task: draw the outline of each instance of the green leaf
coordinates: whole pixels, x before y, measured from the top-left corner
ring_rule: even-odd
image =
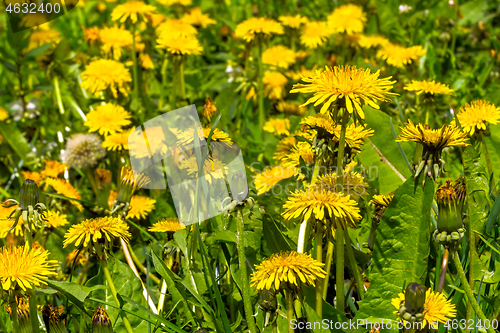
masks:
[[[67,298],[75,305],[82,310],[85,311],[84,304],[85,299],[89,296],[91,292],[102,289],[105,289],[105,286],[101,285],[96,285],[92,287],[81,286],[81,285],[72,282],[64,281],[60,281],[50,280],[46,279],[45,281],[50,287],[64,295]]]
[[[400,147],[411,161],[414,154],[414,145],[407,142],[401,142],[399,147],[395,141],[391,129],[391,118],[386,114],[378,110],[365,106],[366,123],[368,127],[374,130],[374,135],[366,140],[361,152],[357,157],[366,169],[367,179],[371,181],[378,181],[380,193],[386,193],[394,191],[401,184],[412,175],[401,155]],[[394,129],[397,136],[399,133],[399,129],[396,123],[394,123]]]
[[[272,217],[264,213],[263,218],[263,231],[264,239],[269,249],[273,253],[277,253],[281,251],[288,251],[292,249],[289,242],[287,241],[285,237],[279,229]]]
[[[25,55],[25,59],[35,59],[49,49],[52,44],[53,43],[47,43],[31,50]]]
[[[0,121],[0,132],[4,138],[10,146],[17,154],[21,159],[27,162],[27,155],[30,151],[27,140],[21,131],[17,127],[12,124],[8,124],[4,122]]]
[[[368,274],[371,284],[367,292],[365,299],[360,302],[360,308],[355,318],[365,320],[369,322],[378,322],[397,319],[393,313],[395,309],[391,304],[391,299],[398,297],[404,286],[412,282],[425,283],[430,245],[430,212],[434,194],[434,182],[427,178],[424,188],[422,188],[422,175],[416,179],[412,178],[406,181],[399,189],[386,209],[378,228],[372,258],[372,264]]]

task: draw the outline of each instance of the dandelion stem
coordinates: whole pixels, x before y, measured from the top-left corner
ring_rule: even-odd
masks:
[[[344,235],[343,222],[340,218],[336,224],[336,234],[335,238],[336,242],[336,294],[337,301],[336,304],[336,308],[343,314],[345,306],[344,285]],[[336,170],[337,172],[339,186],[336,188],[340,188],[343,192],[343,164],[345,148],[345,143],[346,129],[349,118],[349,112],[343,107],[342,114],[341,131],[339,141]]]
[[[12,329],[13,333],[18,333],[19,331],[18,312],[17,306],[17,302],[14,295],[12,294],[11,293],[10,298],[11,313],[12,317],[11,316]]]
[[[442,292],[443,289],[446,276],[447,269],[449,258],[449,252],[448,248],[445,248],[444,253],[442,257],[441,270],[439,280],[438,292]]]
[[[308,222],[309,221],[305,220],[301,223],[299,234],[297,250],[298,253],[304,253],[305,242],[307,229]],[[315,182],[313,181],[318,177],[320,168],[320,162],[316,159],[314,163],[314,166],[312,178],[311,182]]]
[[[483,135],[481,135],[481,139],[485,157],[487,165],[489,176],[490,174],[492,178],[491,183],[494,184],[495,184],[493,177],[493,171],[490,156],[485,140]]]
[[[105,259],[101,259],[100,261],[101,267],[105,276],[114,299],[118,307],[121,309],[121,305],[118,299],[117,294],[116,288],[113,281]],[[122,316],[123,323],[126,329],[127,333],[134,333],[129,321],[125,313],[121,312],[120,313],[121,318]]]
[[[35,291],[35,287],[32,283],[31,285],[33,292],[33,297],[29,297],[29,307],[30,313],[33,332],[34,333],[38,333],[39,331],[38,317],[37,308],[37,300]],[[29,228],[26,233],[27,237],[27,241],[30,249],[32,249],[33,245],[33,239],[31,229],[31,225],[30,223]]]
[[[133,90],[133,99],[136,104],[137,108],[139,106],[138,99],[138,76],[136,48],[136,38],[135,34],[136,30],[136,26],[134,23],[132,26],[132,49],[133,71],[133,79],[134,83]],[[132,105],[134,104],[133,102]]]
[[[162,86],[160,99],[159,104],[159,110],[163,109],[165,102],[165,95],[167,91],[167,76],[168,58],[167,54],[165,54],[163,62],[161,69],[161,79],[162,77],[161,86]]]
[[[64,107],[62,101],[58,77],[55,75],[53,79],[53,82],[56,95],[56,98],[60,113],[63,114],[65,113]]]
[[[364,299],[365,292],[364,287],[363,281],[356,261],[351,243],[350,237],[347,228],[344,233],[345,242],[348,256],[351,267],[352,273],[354,276],[357,286],[358,295],[360,300]]]
[[[324,233],[323,228],[324,228],[322,223],[318,221],[316,229],[316,259],[319,263],[323,263],[323,235]],[[316,285],[316,312],[321,319],[322,317],[323,295],[323,290],[324,286],[323,281],[319,281]],[[328,280],[328,276],[326,276],[324,280]]]
[[[259,132],[261,138],[262,130],[264,123],[265,114],[264,111],[264,106],[263,83],[263,65],[262,58],[263,42],[261,38],[258,38],[258,100],[259,126],[258,126],[260,133]]]
[[[327,254],[326,253],[325,266],[326,277],[323,281],[323,300],[326,300],[328,286],[331,269],[333,259],[334,247],[334,243],[330,241],[328,241]]]
[[[250,288],[247,273],[247,268],[245,259],[244,240],[244,222],[241,210],[239,208],[237,211],[237,247],[239,263],[239,268],[241,272],[242,289],[244,308],[245,316],[248,326],[248,330],[252,333],[258,333],[254,319],[250,295]]]
[[[184,71],[184,62],[182,56],[181,56],[179,64],[179,75],[180,87],[180,91],[181,97],[184,103],[186,100],[185,84]]]
[[[486,321],[487,319],[479,306],[468,282],[458,255],[454,252],[453,257],[454,261],[457,271],[459,277],[461,281],[463,288],[471,306],[476,314],[482,321]],[[491,326],[486,330],[490,333],[494,333],[494,330]]]
[[[293,296],[291,291],[287,289],[285,292],[286,294],[287,314],[287,321],[288,333],[294,333],[295,330],[293,329],[291,324],[294,316]]]
[[[89,166],[87,166],[86,169],[86,173],[91,185],[93,191],[96,196],[97,196],[98,192],[98,189],[94,174]]]

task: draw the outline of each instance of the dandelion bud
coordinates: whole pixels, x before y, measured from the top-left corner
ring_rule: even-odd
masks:
[[[405,294],[405,302],[406,314],[410,314],[412,317],[419,313],[423,312],[424,308],[426,293],[426,288],[418,283],[412,283],[407,286]]]
[[[66,333],[68,332],[65,326],[65,324],[60,315],[64,312],[64,306],[55,307],[47,304],[42,308],[42,312],[43,320],[47,329],[47,333]]]
[[[38,202],[39,194],[39,190],[37,185],[35,181],[30,179],[26,179],[23,184],[20,191],[19,196],[19,205],[23,210],[27,210],[29,206],[34,207]]]
[[[111,321],[107,313],[104,308],[105,307],[99,306],[98,306],[94,312],[92,319],[92,323],[93,333],[111,333],[113,332],[112,325]]]
[[[17,313],[19,328],[19,332],[24,333],[32,333],[31,317],[29,308],[29,304],[23,299],[25,298],[20,298],[18,299],[17,300]],[[13,315],[12,312],[12,308],[10,305],[7,309],[8,314],[11,316],[12,320],[15,320]]]
[[[264,290],[259,290],[259,299],[258,303],[261,308],[265,311],[274,313],[277,309],[277,302],[275,293],[273,290],[263,289]]]

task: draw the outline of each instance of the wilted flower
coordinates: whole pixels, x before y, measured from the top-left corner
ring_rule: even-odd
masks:
[[[98,135],[91,133],[79,133],[71,136],[67,141],[65,150],[61,155],[64,162],[72,167],[81,169],[83,168],[95,166],[99,160],[106,155],[106,150],[102,148],[102,141]]]

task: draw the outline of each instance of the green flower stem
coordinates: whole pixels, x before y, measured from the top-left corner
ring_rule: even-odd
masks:
[[[296,36],[297,30],[295,29],[290,29],[290,39],[291,49],[295,54],[296,50]]]
[[[244,222],[241,210],[239,208],[237,211],[237,247],[239,263],[239,267],[241,271],[242,281],[242,290],[244,306],[245,315],[249,331],[252,333],[258,333],[256,326],[255,321],[253,317],[253,313],[250,295],[250,288],[247,274],[247,270],[245,257],[244,242]]]
[[[361,301],[364,298],[365,293],[363,281],[356,261],[351,243],[350,237],[347,228],[344,233],[345,242],[348,256],[350,263],[352,272],[354,276],[357,285],[358,295]]]
[[[98,188],[95,177],[90,167],[88,165],[86,168],[86,173],[91,185],[93,191],[96,196],[97,196],[98,192]]]
[[[323,262],[322,257],[323,259],[323,235],[324,233],[323,228],[323,224],[318,221],[316,231],[316,260],[321,263]],[[316,285],[316,312],[321,319],[322,317],[323,295],[323,289],[324,285],[323,281],[318,281]],[[326,276],[324,280],[328,280],[328,276]]]
[[[438,292],[442,292],[443,289],[446,276],[447,269],[449,258],[449,252],[448,248],[445,248],[444,253],[442,256],[442,262],[440,268],[439,280],[438,287]],[[436,274],[437,276],[437,271]]]
[[[291,321],[293,320],[294,316],[293,296],[293,295],[292,291],[288,290],[285,290],[286,303],[287,307],[287,321],[288,333],[294,333],[295,330],[292,328]]]
[[[481,135],[481,139],[485,157],[489,174],[489,175],[494,175],[493,174],[493,171],[491,161],[489,152],[483,135]],[[492,181],[491,179],[492,184],[495,184],[493,177],[493,176],[492,177]]]
[[[4,322],[2,321],[0,321],[0,332],[3,333],[8,333],[7,329]]]
[[[308,221],[304,220],[301,224],[300,228],[298,241],[297,252],[302,253],[304,253],[305,242],[307,229]],[[311,182],[315,182],[313,181],[318,177],[320,168],[320,164],[317,158],[314,162],[314,166],[312,178]]]
[[[31,285],[34,296],[29,298],[29,306],[33,333],[38,333],[39,331],[38,315],[36,294],[35,291],[35,287],[32,283]],[[33,241],[31,229],[31,225],[29,225],[30,229],[31,230],[24,231],[27,236],[27,241],[30,249],[32,249],[33,243]]]
[[[14,296],[11,293],[10,298],[11,316],[12,332],[14,333],[18,333],[19,331],[18,311],[17,306],[17,302]]]
[[[337,299],[336,304],[336,308],[343,314],[345,306],[344,283],[344,232],[341,219],[340,218],[337,222],[335,241],[336,241],[336,293]],[[336,172],[338,177],[338,181],[342,190],[343,187],[343,163],[345,148],[345,143],[346,129],[349,118],[349,112],[343,107],[341,129],[337,159],[337,168]]]
[[[144,274],[148,274],[150,279],[152,279],[156,284],[160,284],[160,279],[155,276],[152,272],[148,272],[146,268],[144,267],[135,254],[130,245],[128,245],[129,252],[132,259],[135,264]]]
[[[105,259],[101,259],[100,261],[101,267],[104,273],[106,279],[108,283],[112,294],[117,306],[121,308],[121,305],[119,301],[117,296],[117,292],[113,281],[107,265],[107,261]],[[126,329],[127,333],[134,333],[129,321],[125,313],[124,312],[120,312],[120,316],[122,317],[123,322]]]
[[[179,72],[180,90],[180,94],[183,101],[184,103],[186,100],[185,84],[184,71],[184,60],[181,55],[179,66]]]
[[[167,53],[165,53],[163,63],[161,69],[161,79],[162,77],[161,86],[162,86],[160,99],[159,102],[159,110],[163,109],[166,100],[165,95],[167,91],[167,72],[168,62],[168,57]]]
[[[325,262],[325,267],[326,277],[323,281],[323,300],[326,300],[328,286],[332,263],[333,259],[334,247],[334,243],[330,241],[328,241],[327,252]]]
[[[468,282],[458,255],[454,252],[453,257],[454,261],[457,271],[459,277],[462,283],[463,288],[469,301],[469,303],[472,307],[477,316],[483,321],[488,320],[480,308],[477,302],[473,292]],[[494,329],[490,326],[490,327],[487,331],[490,333],[495,333]]]
[[[260,133],[258,133],[261,138],[262,130],[264,124],[265,118],[264,103],[263,80],[264,73],[263,68],[262,56],[263,50],[263,42],[261,38],[258,38],[258,81],[258,104],[259,124],[258,129]]]
[[[138,107],[139,103],[138,102],[138,96],[139,92],[138,87],[138,67],[137,63],[136,46],[136,38],[135,34],[136,30],[136,26],[134,23],[132,26],[132,49],[133,71],[133,99]]]
[[[53,82],[56,95],[56,98],[60,113],[63,114],[65,113],[64,107],[62,101],[58,77],[55,75],[54,74]]]

